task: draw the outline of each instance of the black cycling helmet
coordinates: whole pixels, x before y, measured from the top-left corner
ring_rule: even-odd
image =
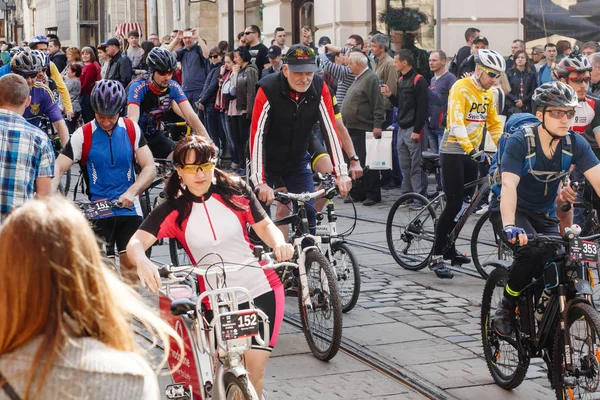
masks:
[[[574,107],[578,106],[579,102],[576,92],[568,85],[559,81],[553,81],[544,84],[537,88],[533,94],[532,99],[538,108],[543,108],[551,106],[560,107]]]
[[[591,71],[592,67],[588,59],[576,50],[569,55],[563,58],[556,67],[556,74],[560,77],[566,77],[572,72],[582,72]]]
[[[158,47],[154,47],[148,54],[147,59],[148,68],[149,72],[163,72],[163,73],[175,71],[177,66],[177,62],[175,58],[171,52],[166,49]]]
[[[127,100],[127,96],[124,88],[120,81],[103,79],[97,82],[94,87],[91,94],[91,105],[94,112],[101,115],[108,116],[113,116],[119,114],[125,106]]]
[[[41,60],[35,55],[30,52],[19,52],[12,58],[10,66],[11,72],[20,74],[25,73],[37,73],[42,71],[43,66]]]

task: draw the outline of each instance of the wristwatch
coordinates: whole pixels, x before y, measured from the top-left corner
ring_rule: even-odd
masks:
[[[354,161],[359,162],[360,160],[360,159],[357,155],[353,155],[355,156],[349,157],[350,162],[351,161]]]

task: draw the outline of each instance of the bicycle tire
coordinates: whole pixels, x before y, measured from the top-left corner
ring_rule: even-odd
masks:
[[[240,399],[240,397],[235,394],[240,393],[243,397],[243,399],[248,400],[260,400],[260,399],[250,381],[249,380],[247,375],[243,375],[237,376],[231,372],[226,372],[224,375],[223,380],[225,391],[225,395],[224,399],[229,400]]]
[[[347,243],[341,242],[334,242],[331,246],[331,254],[334,261],[332,266],[336,272],[336,281],[341,302],[342,312],[346,313],[352,310],[355,306],[359,297],[361,284],[360,267],[356,256]],[[342,256],[341,260],[336,259],[336,254]]]
[[[169,240],[169,247],[170,257],[171,261],[174,266],[179,266],[190,265],[192,264],[187,253],[181,244],[177,239],[171,238]]]
[[[486,262],[493,259],[508,260],[512,255],[512,251],[495,231],[492,225],[492,230],[494,238],[486,238],[486,240],[481,239],[480,236],[485,224],[490,220],[490,211],[488,210],[480,217],[475,226],[472,233],[470,245],[473,263],[483,279],[488,279],[489,273],[483,266]],[[494,241],[495,245],[490,241],[490,239]],[[484,250],[484,248],[489,248],[489,250]],[[491,248],[495,246],[495,250]]]
[[[397,263],[405,269],[415,271],[423,269],[428,263],[433,251],[435,228],[437,224],[437,219],[435,209],[425,197],[416,193],[408,193],[400,197],[394,204],[390,210],[386,223],[386,237],[389,250],[392,256]],[[422,205],[427,205],[427,209],[418,211],[413,211],[415,214],[406,218],[406,225],[393,223],[395,218],[401,205],[408,201],[419,201]],[[422,240],[425,245],[421,250],[414,254],[407,254],[414,242],[419,244]],[[406,244],[405,248],[400,250],[396,249],[396,244]],[[394,238],[394,234],[397,229],[400,233],[398,239]]]
[[[600,339],[600,315],[590,304],[581,302],[572,305],[567,312],[567,320],[565,323],[565,328],[571,337],[571,344],[573,369],[577,369],[582,373],[581,377],[575,378],[575,383],[583,379],[583,384],[570,389],[565,390],[563,383],[564,375],[563,363],[564,359],[564,338],[561,329],[557,326],[555,333],[553,350],[552,367],[553,380],[555,384],[555,392],[558,399],[569,398],[581,398],[581,391],[588,389],[591,392],[597,392],[600,385],[598,384],[600,371],[600,363],[595,349]],[[589,332],[589,325],[595,330],[595,339],[592,343],[591,349],[591,353],[581,357],[576,357],[575,353],[577,349],[577,345],[578,341],[574,340],[570,330],[574,323],[582,321],[586,321],[586,332]],[[583,373],[583,362],[595,364],[592,368],[596,373],[595,377],[586,379]],[[578,360],[580,362],[579,369],[576,365]],[[574,397],[570,397],[569,394],[574,394]],[[591,385],[592,380],[596,386]]]
[[[503,296],[503,292],[506,281],[508,278],[508,271],[502,268],[497,268],[490,273],[484,288],[481,306],[481,334],[485,360],[489,371],[496,384],[504,389],[509,390],[518,387],[523,381],[525,377],[529,366],[530,358],[520,354],[517,348],[512,344],[497,334],[493,328],[491,320],[494,300],[494,292],[498,290],[500,292],[498,297]],[[510,349],[501,346],[506,343],[512,349],[512,353],[517,353],[518,361],[514,367],[514,371],[507,373],[501,370],[499,366],[502,365],[498,360],[510,360]]]
[[[298,302],[303,331],[307,343],[314,356],[321,361],[328,361],[336,355],[340,347],[342,335],[342,309],[334,275],[328,261],[320,251],[313,249],[306,252],[305,263],[309,294],[314,309],[306,309],[303,300],[301,279],[299,284]],[[321,317],[331,322],[331,328],[318,327],[310,321],[313,314],[316,318]],[[328,296],[323,289],[322,280],[323,273],[327,281]],[[312,279],[318,280],[318,285],[313,284]]]

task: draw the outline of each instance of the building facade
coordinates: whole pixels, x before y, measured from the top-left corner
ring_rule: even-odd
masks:
[[[491,48],[509,56],[512,39],[525,39],[529,47],[565,39],[573,44],[600,39],[600,0],[518,0],[496,1],[488,0],[477,2],[470,0],[406,0],[406,6],[417,8],[428,16],[428,22],[416,32],[417,45],[428,50],[441,48],[451,57],[464,43],[464,31],[469,27],[479,28],[488,39]],[[162,37],[175,29],[199,26],[201,35],[212,47],[220,40],[228,40],[228,0],[17,0],[20,11],[8,25],[20,22],[23,39],[27,39],[36,34],[57,33],[64,45],[97,44],[114,35],[116,25],[128,22],[140,23],[144,39],[152,32]],[[297,42],[301,27],[308,26],[313,30],[315,42],[322,36],[327,36],[336,44],[344,44],[347,37],[352,34],[367,35],[369,31],[378,30],[390,35],[395,47],[399,47],[400,37],[397,32],[391,31],[379,20],[382,12],[389,8],[402,8],[402,0],[234,0],[234,36],[250,24],[258,25],[262,29],[265,44],[270,45],[275,28],[284,26],[288,35],[287,44]]]

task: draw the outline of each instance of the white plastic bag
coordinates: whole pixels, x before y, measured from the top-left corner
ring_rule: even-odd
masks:
[[[375,138],[372,132],[366,132],[366,157],[365,164],[369,169],[376,170],[387,170],[392,169],[392,141],[393,131],[383,131],[380,139]]]

